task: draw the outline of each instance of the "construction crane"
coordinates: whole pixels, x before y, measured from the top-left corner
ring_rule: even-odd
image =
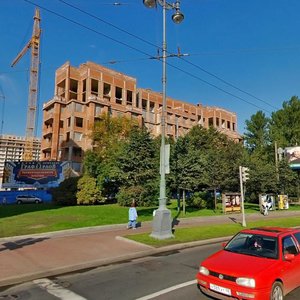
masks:
[[[35,135],[36,113],[37,109],[38,89],[39,66],[40,60],[40,38],[41,34],[40,23],[40,13],[38,8],[35,9],[33,30],[31,39],[29,41],[17,56],[12,63],[11,66],[12,67],[24,56],[28,49],[31,49],[30,79],[29,92],[27,112],[26,134],[25,137],[25,147],[23,156],[23,160],[28,161],[33,160],[33,144]]]
[[[5,102],[5,96],[2,88],[0,84],[0,99],[2,99],[1,117],[0,133],[1,137],[3,133],[4,120],[4,116]]]

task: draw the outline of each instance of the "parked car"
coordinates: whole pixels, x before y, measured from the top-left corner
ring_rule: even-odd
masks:
[[[17,204],[30,203],[41,203],[43,202],[42,199],[33,195],[18,195],[16,198],[16,202]]]
[[[198,288],[205,294],[218,299],[230,299],[283,300],[284,296],[294,289],[300,286],[300,257],[299,253],[300,235],[300,229],[273,227],[260,227],[262,228],[245,229],[241,231],[236,235],[220,250],[203,261],[196,276]]]

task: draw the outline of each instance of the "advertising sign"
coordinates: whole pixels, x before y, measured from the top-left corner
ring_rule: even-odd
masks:
[[[64,162],[48,161],[21,161],[17,162],[9,161],[5,162],[3,175],[3,179],[2,188],[43,188],[56,187],[66,178],[70,177],[73,172],[72,167],[72,163],[68,161]]]
[[[289,207],[288,196],[283,194],[280,194],[278,197],[278,208],[281,209],[289,209]]]
[[[262,207],[268,207],[268,210],[276,210],[275,203],[276,196],[272,194],[260,194],[259,197],[259,206],[262,210]]]
[[[225,193],[227,194],[222,194],[222,198],[223,210],[224,213],[233,212],[241,212],[241,194],[239,193]]]
[[[296,146],[294,147],[289,147],[285,148],[285,153],[289,164],[292,169],[296,170],[300,170],[300,146]]]

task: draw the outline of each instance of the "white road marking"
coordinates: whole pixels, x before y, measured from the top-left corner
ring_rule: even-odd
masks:
[[[152,299],[154,298],[170,292],[175,290],[178,289],[194,284],[198,283],[197,282],[196,280],[191,280],[193,281],[190,281],[173,286],[157,292],[137,299],[135,300],[147,300]]]
[[[69,290],[64,288],[58,284],[46,278],[41,278],[43,279],[34,280],[33,282],[39,286],[47,291],[48,293],[53,295],[63,300],[88,300],[85,298],[80,296]]]

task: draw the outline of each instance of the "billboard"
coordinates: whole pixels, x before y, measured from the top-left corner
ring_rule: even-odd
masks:
[[[276,209],[275,202],[276,196],[272,194],[259,194],[259,206],[262,211],[262,204],[265,208],[267,205],[268,209],[269,210],[274,210]]]
[[[294,147],[289,147],[285,148],[285,154],[289,164],[292,169],[296,170],[300,170],[300,146],[296,146]]]
[[[225,193],[223,194],[222,195],[222,199],[223,211],[224,213],[233,212],[241,212],[241,194],[239,193]]]
[[[63,162],[51,161],[20,161],[16,162],[12,161],[6,161],[4,167],[2,188],[44,188],[57,187],[64,179],[75,175],[72,166],[72,162],[68,161]]]

